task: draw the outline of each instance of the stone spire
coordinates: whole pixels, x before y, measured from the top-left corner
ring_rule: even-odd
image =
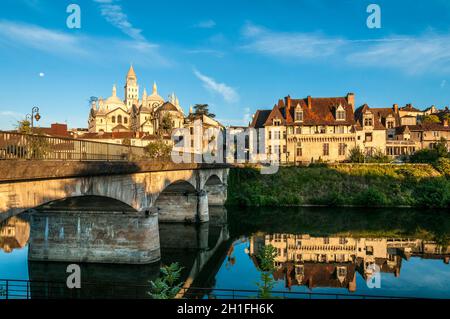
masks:
[[[145,87],[144,89],[142,99],[144,102],[147,98],[147,92]]]
[[[192,104],[189,109],[189,114],[193,114],[193,109]]]
[[[117,91],[116,86],[114,83],[112,90],[112,96],[115,97],[117,96]]]
[[[131,63],[129,70],[127,74],[127,78],[131,77],[135,77],[136,79],[136,74],[134,70],[133,66]]]
[[[157,91],[157,85],[155,81],[153,85],[153,89],[152,93],[153,95],[157,95],[158,94]]]

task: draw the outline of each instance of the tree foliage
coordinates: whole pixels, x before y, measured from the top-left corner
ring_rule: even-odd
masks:
[[[425,115],[422,120],[423,123],[440,123],[440,120],[438,116],[436,115],[430,114],[432,115]]]
[[[193,106],[194,110],[194,114],[199,115],[205,115],[209,117],[214,118],[215,116],[215,114],[209,112],[209,105],[207,104],[197,104]]]
[[[167,157],[170,155],[171,151],[171,147],[165,143],[162,139],[158,139],[158,140],[154,142],[150,142],[146,147],[145,145],[145,150],[147,154],[150,158],[154,158]]]
[[[349,152],[349,156],[348,161],[354,163],[364,163],[365,161],[365,156],[363,152],[359,146],[357,146],[352,148],[351,148]]]
[[[267,245],[262,248],[257,257],[259,264],[259,269],[261,272],[261,283],[256,283],[259,291],[259,298],[266,299],[272,298],[271,292],[275,286],[275,282],[272,276],[272,273],[275,269],[275,259],[277,255],[277,249],[271,245]]]
[[[172,263],[171,265],[165,266],[160,269],[161,275],[159,278],[154,281],[150,281],[151,287],[151,291],[148,293],[155,299],[172,299],[176,297],[181,288],[182,283],[180,282],[182,267],[177,263]]]

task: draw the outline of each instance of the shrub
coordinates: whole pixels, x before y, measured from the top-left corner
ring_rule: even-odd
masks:
[[[365,161],[365,157],[363,151],[359,148],[361,147],[357,146],[351,149],[350,148],[348,161],[352,163],[364,163]]]
[[[359,206],[370,207],[378,207],[385,206],[388,204],[388,200],[385,194],[378,190],[373,188],[368,188],[368,189],[361,192],[356,196],[354,201],[355,205]]]

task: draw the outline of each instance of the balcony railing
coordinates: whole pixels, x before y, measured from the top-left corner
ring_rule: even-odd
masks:
[[[53,160],[76,161],[125,161],[134,160],[145,157],[146,153],[143,147],[132,146],[67,138],[5,132],[0,132],[0,160]]]

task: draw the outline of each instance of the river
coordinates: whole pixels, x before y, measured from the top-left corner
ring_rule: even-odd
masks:
[[[31,284],[27,295],[33,298],[67,298],[71,297],[94,298],[149,298],[149,281],[158,278],[160,266],[178,262],[183,267],[182,280],[188,292],[184,297],[197,298],[219,298],[232,293],[239,295],[239,291],[230,292],[226,289],[245,290],[257,290],[261,279],[259,252],[266,246],[274,246],[276,253],[274,268],[270,275],[274,282],[273,291],[286,292],[285,297],[302,297],[325,298],[371,296],[450,298],[450,216],[448,212],[435,210],[332,208],[277,208],[245,209],[235,207],[211,208],[211,221],[202,225],[186,224],[160,224],[161,261],[148,265],[135,265],[80,263],[82,278],[82,288],[75,291],[59,288],[43,289]],[[33,214],[45,215],[50,213],[44,210],[32,214],[26,213],[9,218],[0,224],[0,279],[27,280],[34,282],[65,282],[68,275],[66,271],[68,263],[30,260],[30,243],[39,231],[33,223]],[[59,218],[64,219],[77,213],[72,207],[71,214],[60,213]],[[241,296],[252,297],[253,292],[245,292]],[[5,288],[5,282],[0,281],[0,291]],[[198,286],[205,290],[188,290]],[[23,290],[16,297],[24,295]]]

